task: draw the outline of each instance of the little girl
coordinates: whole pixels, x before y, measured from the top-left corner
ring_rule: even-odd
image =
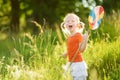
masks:
[[[86,80],[87,76],[87,67],[85,61],[83,60],[82,53],[86,48],[87,43],[88,39],[88,33],[87,33],[83,35],[82,36],[82,31],[84,27],[84,23],[80,22],[80,21],[79,17],[75,14],[74,13],[70,13],[66,15],[63,22],[61,26],[63,30],[69,32],[69,35],[67,39],[67,52],[63,54],[63,57],[66,57],[67,55],[68,59],[68,63],[66,64],[70,64],[70,72],[73,78],[73,80]]]

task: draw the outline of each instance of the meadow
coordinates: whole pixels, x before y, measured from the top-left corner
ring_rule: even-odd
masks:
[[[43,32],[37,35],[33,35],[30,33],[21,33],[19,37],[16,38],[12,37],[8,37],[7,39],[3,40],[0,41],[0,80],[71,80],[71,78],[68,71],[68,75],[69,76],[65,77],[64,71],[62,68],[62,64],[63,66],[66,62],[68,60],[61,57],[62,53],[66,50],[66,45],[65,38],[62,33],[58,25],[56,25],[56,30],[53,30],[49,29],[43,30]],[[116,12],[117,13],[114,13],[110,16],[105,16],[101,25],[99,29],[94,31],[89,32],[89,39],[87,48],[83,54],[83,56],[88,66],[88,80],[119,80],[120,78],[119,74],[120,72],[120,45],[120,32],[119,34],[120,28],[120,24],[119,26],[120,20],[120,14]]]

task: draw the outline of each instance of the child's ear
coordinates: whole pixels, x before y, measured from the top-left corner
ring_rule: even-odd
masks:
[[[78,25],[79,30],[80,29],[83,28],[80,22]]]

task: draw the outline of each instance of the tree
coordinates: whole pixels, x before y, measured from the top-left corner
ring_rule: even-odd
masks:
[[[19,25],[20,11],[19,0],[10,0],[11,2],[11,20],[10,31],[13,33],[18,33],[20,28],[19,29]]]
[[[116,11],[120,10],[120,0],[108,0],[110,1],[106,0],[103,0],[103,6],[105,10],[107,13],[111,13],[113,10]]]
[[[89,9],[87,7],[83,6],[82,1],[88,1],[88,4],[91,5],[92,5],[92,3],[96,1],[96,5],[103,5],[104,8],[106,13],[111,13],[113,9],[114,10],[116,11],[120,9],[120,1],[112,0],[106,1],[108,0],[49,0],[51,1],[47,0],[2,0],[0,3],[0,7],[1,11],[0,16],[0,21],[3,21],[0,24],[1,27],[0,28],[5,25],[7,24],[7,27],[11,27],[6,29],[10,29],[11,32],[18,33],[20,30],[20,23],[21,15],[25,15],[24,20],[25,18],[26,23],[29,23],[25,25],[26,29],[30,28],[30,26],[34,26],[32,28],[33,32],[38,32],[38,28],[33,25],[30,24],[30,20],[33,20],[37,22],[42,25],[44,21],[42,20],[45,19],[47,24],[52,25],[55,23],[63,22],[62,21],[62,20],[65,15],[66,14],[70,12],[74,12],[75,13],[79,16],[81,17],[84,22],[87,21],[88,13],[89,13]],[[7,5],[6,11],[4,7],[5,6],[6,6]],[[7,17],[7,21],[5,20],[6,15]],[[31,12],[29,15],[28,12],[31,11]],[[1,13],[3,14],[5,15],[1,15]],[[3,20],[4,17],[4,22]],[[11,6],[10,4],[11,2]],[[8,7],[8,11],[7,9]],[[6,22],[6,24],[4,23]],[[29,24],[29,28],[28,26]]]

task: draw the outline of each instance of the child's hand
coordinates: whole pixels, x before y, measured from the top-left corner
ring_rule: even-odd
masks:
[[[64,58],[68,57],[67,56],[67,53],[63,53],[62,56]]]

